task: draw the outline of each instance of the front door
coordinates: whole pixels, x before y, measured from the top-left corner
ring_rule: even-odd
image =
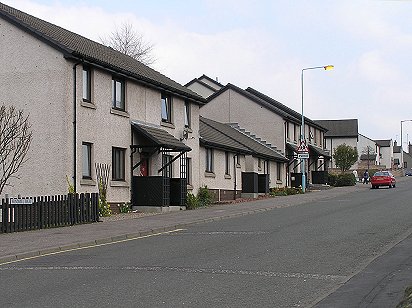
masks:
[[[147,155],[146,157],[143,153],[141,156],[142,161],[143,160],[140,166],[140,176],[148,176],[148,158],[146,159]]]

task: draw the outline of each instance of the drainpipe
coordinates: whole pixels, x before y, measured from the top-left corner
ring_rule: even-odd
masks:
[[[77,180],[76,176],[77,172],[77,119],[77,104],[76,99],[77,93],[77,78],[76,69],[78,65],[82,63],[83,62],[78,62],[73,65],[73,123],[73,175],[73,183],[75,193],[77,190],[77,186],[76,184]]]
[[[238,155],[239,154],[235,154],[233,157],[233,159],[234,165],[233,163],[234,169],[234,200],[236,200],[236,196],[237,182],[236,176],[237,172],[236,167],[236,158]]]

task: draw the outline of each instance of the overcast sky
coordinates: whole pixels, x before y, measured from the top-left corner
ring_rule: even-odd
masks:
[[[333,64],[334,71],[310,70],[304,72],[304,114],[312,119],[359,119],[359,133],[373,139],[387,139],[400,140],[400,120],[412,119],[412,1],[380,0],[307,0],[249,0],[179,0],[82,0],[0,0],[4,3],[97,41],[99,37],[106,36],[124,21],[130,22],[154,47],[154,55],[157,60],[152,67],[179,83],[184,84],[204,74],[224,84],[231,83],[243,88],[252,87],[301,113],[301,72],[303,68]],[[403,127],[403,144],[412,139],[412,122],[404,122]]]

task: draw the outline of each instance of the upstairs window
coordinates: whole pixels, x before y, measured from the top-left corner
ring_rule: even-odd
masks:
[[[83,67],[82,79],[83,92],[82,97],[84,102],[91,102],[92,98],[91,97],[91,83],[92,85],[91,71],[90,67],[84,66]]]
[[[125,109],[125,84],[124,80],[117,78],[114,77],[112,80],[112,107],[115,109],[124,111]]]
[[[161,112],[162,122],[168,123],[172,123],[172,119],[171,115],[172,109],[172,99],[170,95],[162,94],[161,99]]]
[[[190,103],[187,101],[185,101],[184,110],[184,117],[185,123],[184,123],[186,128],[190,128],[191,126],[191,116]]]

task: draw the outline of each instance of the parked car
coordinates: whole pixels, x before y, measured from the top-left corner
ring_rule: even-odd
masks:
[[[406,169],[405,172],[405,176],[412,176],[412,169]]]
[[[372,176],[371,181],[372,189],[379,188],[379,186],[387,186],[390,188],[395,187],[396,183],[396,180],[392,173],[388,171],[378,171]]]

